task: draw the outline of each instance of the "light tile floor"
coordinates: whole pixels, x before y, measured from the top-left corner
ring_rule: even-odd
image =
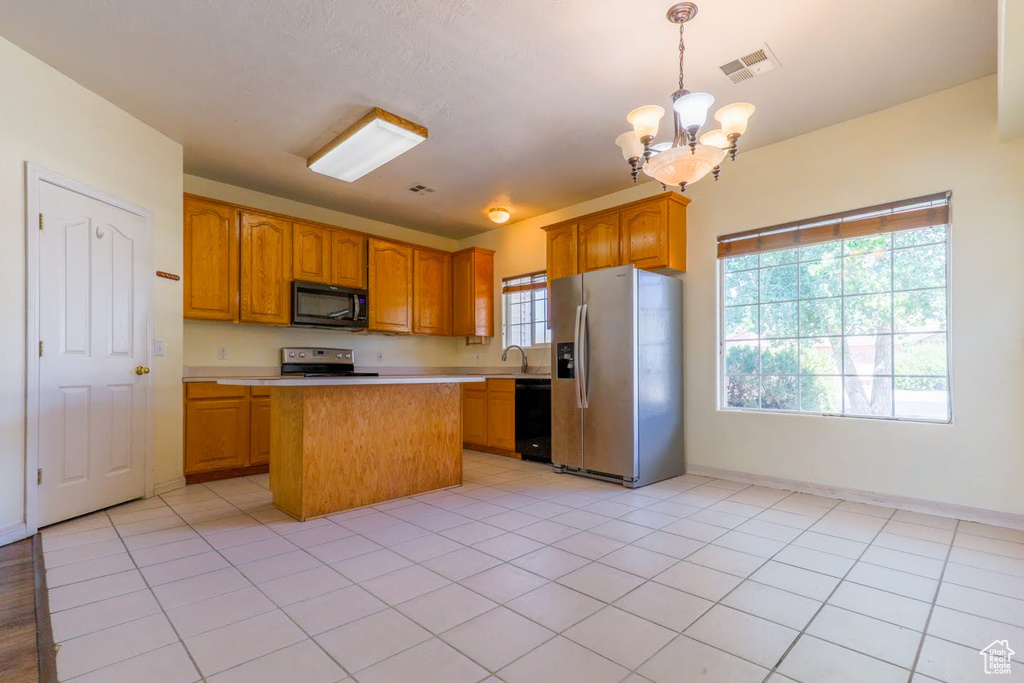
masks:
[[[552,472],[548,467],[466,451],[464,486],[301,523],[272,508],[267,475],[191,486],[153,499],[140,500],[45,529],[43,536],[59,674],[62,681],[103,682],[357,681],[361,683],[495,681],[572,683],[714,681],[782,683],[984,681],[981,648],[1004,638],[1022,655],[1005,681],[1024,681],[1024,532],[688,475],[636,490]]]

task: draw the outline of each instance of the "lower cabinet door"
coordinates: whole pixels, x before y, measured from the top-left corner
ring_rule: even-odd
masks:
[[[515,451],[515,393],[504,391],[489,391],[487,405],[488,445],[494,448],[511,451]]]
[[[270,458],[270,397],[264,398],[252,398],[250,404],[250,440],[249,465],[256,465],[269,464]]]
[[[463,440],[465,444],[487,445],[487,392],[485,388],[470,389],[468,385],[464,385],[463,396]]]
[[[249,458],[249,433],[250,429],[249,402],[247,398],[186,401],[185,474],[247,466]]]

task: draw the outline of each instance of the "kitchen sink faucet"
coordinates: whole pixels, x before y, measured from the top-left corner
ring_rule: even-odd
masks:
[[[522,359],[520,370],[520,374],[526,374],[528,363],[526,354],[523,348],[518,345],[510,345],[504,349],[501,360],[506,362],[508,353],[510,349],[517,349],[520,351]]]

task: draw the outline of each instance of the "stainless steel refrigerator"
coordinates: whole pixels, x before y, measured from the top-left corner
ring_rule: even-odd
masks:
[[[623,265],[551,281],[552,361],[552,465],[557,470],[619,482],[630,487],[642,486],[684,473],[683,429],[682,312],[682,283],[677,279]]]

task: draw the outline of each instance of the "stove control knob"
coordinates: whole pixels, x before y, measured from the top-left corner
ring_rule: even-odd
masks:
[[[306,354],[303,352],[304,353],[299,353],[299,357],[301,358],[305,358]]]
[[[289,352],[288,356],[291,358],[293,358],[296,356],[295,352]]]

